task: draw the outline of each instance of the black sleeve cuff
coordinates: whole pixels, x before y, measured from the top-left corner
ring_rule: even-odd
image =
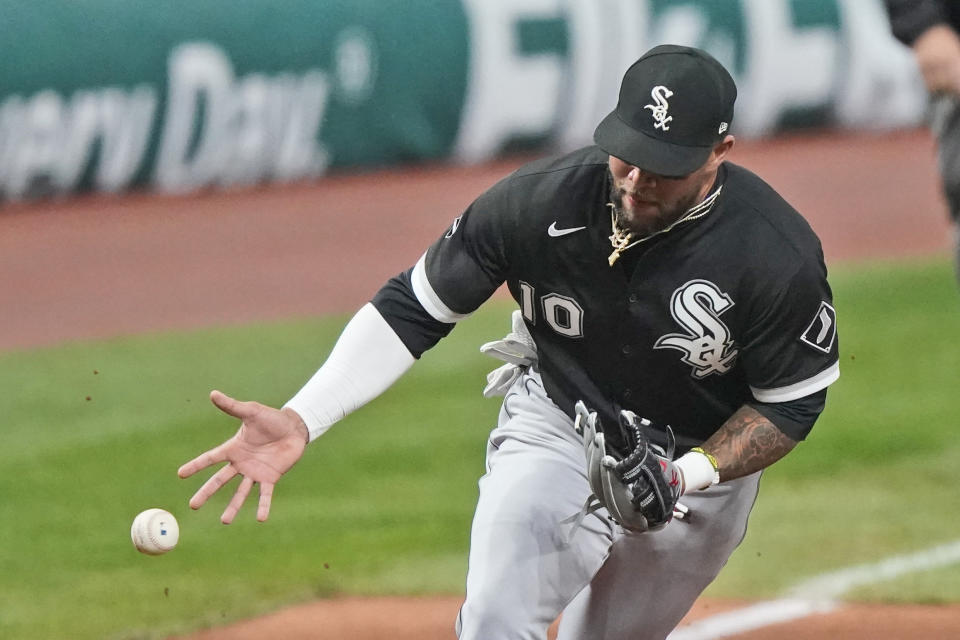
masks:
[[[430,316],[417,299],[413,291],[411,280],[412,269],[393,277],[380,289],[371,302],[415,358],[419,359],[423,353],[435,345],[452,330],[455,324],[441,322]]]
[[[747,403],[769,420],[781,431],[792,439],[799,442],[805,439],[825,406],[827,389],[825,388],[820,391],[796,400],[780,403],[766,403],[754,401]]]

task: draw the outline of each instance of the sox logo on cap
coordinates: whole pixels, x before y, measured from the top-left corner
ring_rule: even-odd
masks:
[[[655,122],[654,127],[659,128],[665,131],[669,130],[668,123],[673,120],[673,117],[667,115],[669,104],[666,98],[670,97],[674,94],[670,89],[663,85],[659,85],[652,88],[651,95],[656,104],[648,104],[643,107],[646,109],[650,109]]]

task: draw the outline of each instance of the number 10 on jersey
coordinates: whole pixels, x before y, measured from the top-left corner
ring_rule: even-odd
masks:
[[[519,285],[521,294],[520,305],[524,318],[533,325],[537,324],[539,314],[555,332],[566,337],[578,338],[583,336],[583,320],[584,312],[582,306],[571,297],[552,292],[544,294],[539,298],[539,306],[537,302],[537,297],[534,287],[528,283],[520,280]]]

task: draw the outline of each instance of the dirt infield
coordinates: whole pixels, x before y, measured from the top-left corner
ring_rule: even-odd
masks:
[[[285,640],[418,640],[454,640],[453,623],[462,600],[458,597],[436,597],[432,598],[346,598],[320,601],[306,605],[288,608],[263,617],[170,640],[262,640],[266,638],[281,638]],[[960,619],[960,606],[931,606],[849,605],[841,610],[725,637],[730,640],[920,640],[955,640]],[[699,600],[680,626],[720,613],[736,610],[751,603],[741,601]],[[555,629],[551,628],[549,639],[555,640]]]
[[[316,183],[187,196],[85,197],[67,201],[4,206],[0,213],[0,351],[149,331],[244,323],[351,310],[365,303],[384,279],[410,265],[473,197],[518,163],[516,159],[478,168],[429,168],[329,178]],[[869,136],[825,135],[740,144],[731,158],[761,174],[806,215],[823,240],[828,265],[851,260],[913,256],[949,251],[949,230],[935,176],[933,143],[924,131]],[[460,597],[412,599],[333,599],[284,610],[262,618],[189,636],[193,640],[383,638],[428,640],[453,637],[452,628]],[[955,638],[960,624],[960,607],[905,607],[849,606],[840,611],[733,636],[741,640],[839,638]],[[691,620],[738,607],[745,603],[701,601],[687,619]]]

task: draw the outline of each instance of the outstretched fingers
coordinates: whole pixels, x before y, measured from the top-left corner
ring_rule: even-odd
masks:
[[[221,516],[221,522],[224,524],[230,524],[246,499],[254,483],[252,479],[245,476],[242,480],[231,500]]]
[[[237,474],[237,470],[231,463],[222,468],[204,483],[191,499],[188,505],[193,509],[199,509],[208,499]]]
[[[292,465],[302,452],[291,451],[282,447],[279,452],[270,446],[289,436],[290,431],[277,435],[272,433],[291,423],[291,418],[274,409],[253,401],[239,401],[215,389],[210,394],[210,401],[224,413],[241,420],[241,426],[236,435],[219,446],[208,451],[181,466],[177,474],[182,478],[186,478],[203,469],[222,462],[228,462],[205,482],[189,501],[190,508],[199,509],[214,494],[237,474],[244,476],[221,516],[221,521],[225,524],[231,523],[239,512],[252,489],[254,484],[260,483],[260,494],[256,518],[262,522],[268,519],[274,486],[277,479]]]
[[[224,447],[221,445],[202,454],[182,465],[178,470],[178,476],[181,478],[186,478],[203,469],[226,460],[226,455],[224,451]]]
[[[266,521],[268,518],[272,500],[272,496],[275,483],[267,482],[265,483],[261,483],[260,490],[260,495],[257,516],[257,520],[261,522]]]
[[[255,482],[249,477],[244,476],[237,490],[221,517],[221,522],[228,525],[232,522],[247,498]],[[274,483],[260,483],[260,494],[257,512],[257,520],[261,522],[266,521],[268,518],[271,505]]]

